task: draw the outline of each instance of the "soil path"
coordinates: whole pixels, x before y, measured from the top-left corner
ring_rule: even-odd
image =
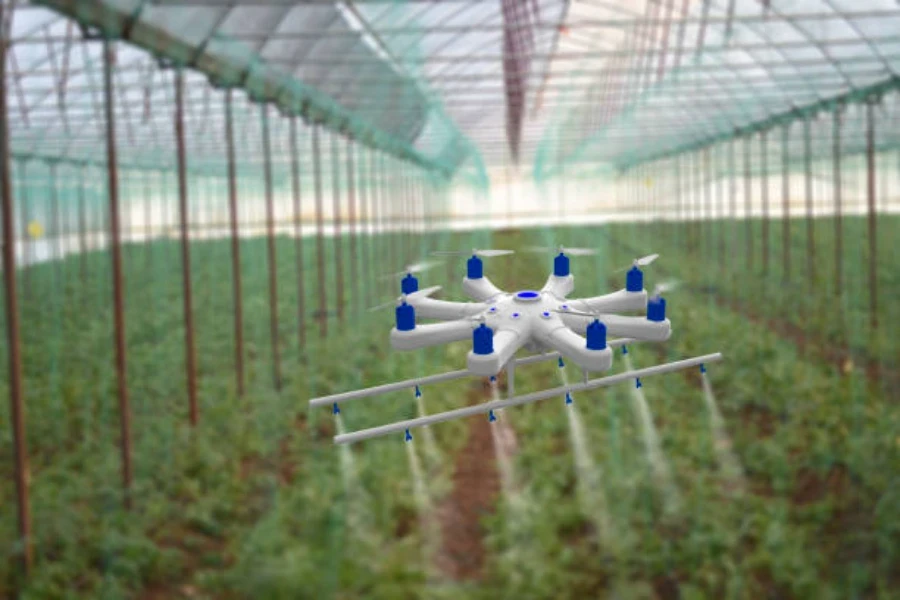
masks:
[[[493,512],[500,492],[500,478],[496,464],[491,425],[486,418],[467,419],[468,426],[467,441],[456,457],[452,481],[452,489],[437,509],[437,513],[441,531],[442,546],[438,552],[435,560],[440,571],[451,580],[477,579],[481,576],[486,554],[484,544],[485,530],[481,522],[484,516]],[[490,386],[480,383],[468,393],[468,405],[480,403],[490,399]]]

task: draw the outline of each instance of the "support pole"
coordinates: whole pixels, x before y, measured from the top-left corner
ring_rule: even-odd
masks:
[[[327,334],[327,283],[325,266],[323,198],[321,164],[320,141],[320,125],[317,123],[313,125],[312,134],[313,169],[316,207],[316,235],[318,298],[318,308],[316,317],[319,321],[319,330],[320,338],[325,338]]]
[[[833,113],[833,184],[835,219],[835,295],[840,296],[842,292],[843,280],[843,235],[842,212],[842,194],[841,131],[842,119],[840,108]]]
[[[180,68],[175,71],[175,129],[176,139],[181,251],[182,257],[183,291],[183,306],[185,330],[185,344],[187,387],[189,404],[189,419],[192,426],[196,426],[198,421],[196,366],[192,304],[191,269],[189,230],[189,212],[187,190],[186,161],[184,123],[184,73]]]
[[[10,419],[13,437],[14,474],[16,490],[18,532],[21,545],[21,561],[23,572],[30,575],[33,561],[29,491],[28,486],[29,473],[25,425],[20,329],[16,279],[17,269],[15,247],[14,205],[10,148],[10,135],[8,119],[7,86],[0,88],[0,195],[2,218],[2,256],[3,264],[6,326],[8,352]],[[5,14],[6,9],[5,2],[0,1],[0,82],[6,82],[6,53],[10,36],[11,15]],[[27,179],[22,185],[27,187]],[[26,229],[22,233],[27,236]]]
[[[816,281],[815,252],[813,202],[812,161],[811,136],[811,126],[809,117],[803,120],[804,144],[805,199],[806,203],[807,247],[807,275],[810,291],[814,289]]]
[[[130,410],[127,382],[127,363],[125,339],[124,302],[124,290],[120,241],[120,222],[114,100],[112,74],[114,59],[114,50],[112,44],[107,38],[104,42],[104,98],[106,122],[109,211],[110,248],[112,257],[113,301],[114,331],[118,402],[120,417],[120,444],[122,459],[122,472],[125,506],[130,510],[132,503],[131,495],[132,479],[132,460]]]
[[[338,321],[342,324],[344,319],[345,299],[343,265],[343,249],[341,213],[341,190],[339,180],[340,171],[338,137],[333,133],[330,137],[331,155],[331,178],[333,198],[333,244],[336,285],[336,300]]]
[[[752,138],[748,135],[744,140],[744,188],[745,212],[744,216],[745,222],[745,231],[747,250],[746,263],[748,271],[752,271],[754,264],[753,254],[754,254],[752,213],[752,181],[751,162]]]
[[[297,290],[297,316],[299,359],[304,359],[303,352],[306,346],[306,314],[304,264],[304,242],[302,236],[302,203],[298,146],[297,137],[296,117],[291,115],[289,123],[291,174],[293,201],[294,223],[295,252]]]
[[[241,258],[238,217],[237,196],[236,167],[233,122],[233,90],[227,89],[225,97],[225,122],[229,208],[231,247],[233,295],[235,355],[235,365],[237,392],[239,396],[243,396],[245,389],[244,356]]]
[[[782,129],[782,216],[782,236],[783,270],[783,280],[790,281],[791,267],[790,226],[790,183],[789,160],[789,143],[790,123],[785,123]]]
[[[871,99],[866,105],[866,145],[867,179],[868,229],[868,271],[870,302],[870,327],[873,332],[877,329],[878,324],[877,303],[877,244],[876,209],[876,179],[874,114],[875,102]]]
[[[274,199],[272,178],[270,129],[267,104],[260,104],[263,151],[264,185],[266,223],[270,320],[270,331],[274,388],[280,392],[282,383],[278,334],[277,268],[277,259],[275,243],[275,230]]]
[[[348,136],[346,145],[347,159],[347,181],[348,203],[348,223],[350,234],[350,273],[353,299],[352,304],[354,315],[358,316],[360,309],[360,286],[358,268],[358,261],[356,199],[354,148],[352,137]]]
[[[85,188],[84,163],[79,168],[78,207],[79,247],[79,263],[81,282],[82,286],[87,286],[87,217],[86,209]]]

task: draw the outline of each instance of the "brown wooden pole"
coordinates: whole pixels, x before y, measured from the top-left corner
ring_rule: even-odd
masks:
[[[183,282],[183,306],[185,330],[185,351],[187,386],[189,406],[189,419],[192,426],[196,426],[198,421],[196,361],[192,304],[191,264],[189,230],[189,211],[187,185],[185,139],[184,124],[184,79],[183,72],[180,68],[175,71],[175,132],[176,136],[180,234]]]
[[[358,315],[360,308],[360,286],[358,268],[358,260],[356,200],[354,149],[352,137],[348,136],[346,145],[347,159],[346,163],[347,171],[348,215],[348,224],[350,235],[350,273],[353,298],[351,302],[354,314]]]
[[[110,247],[112,259],[114,331],[118,400],[120,416],[120,443],[122,459],[122,472],[125,506],[130,509],[132,504],[131,492],[132,484],[132,457],[130,404],[127,383],[127,360],[125,338],[124,303],[124,288],[122,268],[118,182],[117,153],[115,131],[115,114],[112,72],[114,61],[114,50],[112,42],[107,39],[104,43],[104,96],[107,142],[107,164],[108,182]]]
[[[339,151],[337,134],[332,134],[330,138],[331,154],[331,167],[330,171],[331,177],[333,200],[333,245],[336,286],[336,294],[337,314],[339,322],[343,324],[345,307],[344,273],[343,266],[343,251],[341,208],[341,190],[339,178],[340,174]]]
[[[306,299],[304,268],[304,241],[302,237],[302,202],[298,146],[297,141],[297,135],[296,116],[291,116],[290,121],[290,151],[294,220],[296,274],[298,299],[297,308],[298,346],[300,350],[297,357],[304,359],[303,352],[306,346]]]
[[[273,384],[276,390],[280,390],[282,383],[278,334],[277,266],[277,261],[275,241],[275,228],[274,199],[272,179],[270,128],[267,104],[260,104],[263,145],[263,159],[268,262],[268,278],[270,313],[270,332],[272,352]]]
[[[14,474],[16,490],[18,532],[21,545],[21,561],[23,572],[30,575],[33,559],[29,490],[28,486],[29,472],[25,422],[20,330],[16,275],[17,271],[15,245],[14,206],[7,95],[7,86],[0,86],[0,167],[0,211],[2,215],[2,252],[5,300],[5,311],[8,352],[10,419],[13,437]],[[5,2],[0,2],[0,82],[6,82],[6,54],[10,38],[11,14],[5,14]],[[27,187],[27,181],[23,181],[23,187]]]
[[[241,253],[239,230],[239,222],[237,192],[235,147],[234,140],[233,111],[233,90],[227,89],[225,96],[225,123],[229,209],[232,273],[232,289],[234,316],[234,343],[236,382],[238,395],[242,396],[245,391],[243,307],[242,294]]]
[[[319,321],[319,330],[320,338],[325,338],[327,334],[327,282],[325,269],[324,226],[324,215],[321,165],[320,130],[320,124],[313,124],[312,135],[313,170],[316,208],[316,236],[318,296],[318,306],[317,317]]]
[[[875,102],[871,99],[866,105],[866,150],[867,172],[868,236],[869,251],[868,256],[868,270],[870,301],[870,326],[873,332],[877,329],[878,323],[877,282],[877,237],[876,214],[876,175],[875,152],[875,137],[874,114]]]

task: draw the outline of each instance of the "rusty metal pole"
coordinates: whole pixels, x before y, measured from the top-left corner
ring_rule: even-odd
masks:
[[[294,221],[294,238],[297,290],[297,296],[298,358],[303,359],[303,352],[306,346],[306,313],[304,266],[304,243],[302,235],[302,203],[299,158],[299,154],[297,142],[297,135],[296,116],[291,116],[289,122],[290,152]]]
[[[312,131],[312,142],[313,168],[316,208],[316,235],[318,298],[318,308],[316,317],[319,321],[319,330],[320,338],[325,338],[327,334],[327,291],[325,266],[323,197],[320,144],[320,124],[314,123]]]
[[[233,114],[233,90],[227,89],[225,96],[225,124],[230,227],[232,272],[232,287],[234,318],[235,364],[237,392],[240,397],[245,392],[243,319],[241,256],[238,215],[235,148],[234,141]]]
[[[178,68],[175,72],[175,129],[177,153],[178,192],[183,283],[183,305],[185,332],[186,371],[190,424],[196,427],[198,420],[196,360],[192,306],[192,295],[188,197],[187,186],[184,117],[184,78],[182,69]]]
[[[276,390],[280,391],[282,384],[278,330],[277,270],[277,258],[275,242],[275,228],[274,197],[272,179],[270,126],[269,121],[268,108],[267,104],[260,104],[263,151],[264,184],[268,264],[268,278],[270,313],[270,329],[273,376],[273,383]]]
[[[350,233],[350,273],[353,298],[351,302],[355,316],[359,314],[360,306],[360,285],[358,271],[358,256],[356,216],[356,196],[354,150],[352,138],[348,135],[346,147],[347,157],[347,181],[348,203],[348,225]]]
[[[127,367],[124,312],[124,289],[120,240],[120,222],[114,100],[112,74],[114,59],[114,51],[112,43],[107,38],[104,42],[104,96],[106,127],[109,210],[110,247],[112,258],[113,298],[115,353],[118,399],[120,418],[120,443],[122,458],[122,472],[125,506],[130,509],[132,504],[131,492],[132,476],[131,420],[127,380]]]
[[[833,112],[833,151],[832,155],[833,163],[833,184],[835,219],[835,294],[839,296],[842,294],[843,278],[842,264],[843,260],[843,235],[842,212],[841,133],[841,110],[839,109]]]
[[[8,115],[7,88],[5,84],[0,91],[0,195],[2,218],[2,248],[6,318],[10,412],[10,420],[13,438],[14,473],[16,492],[18,532],[21,543],[21,561],[23,570],[26,575],[30,574],[33,561],[29,491],[28,487],[29,471],[25,425],[23,381],[19,315],[16,280],[17,271],[15,245],[14,205]],[[10,39],[8,25],[12,16],[5,14],[5,2],[0,2],[0,82],[6,82],[6,53]],[[28,187],[25,181],[22,187]]]
[[[789,140],[790,124],[786,123],[782,129],[782,240],[783,268],[783,277],[786,282],[790,279],[791,269],[790,210],[790,183],[789,160]]]
[[[868,242],[869,249],[868,258],[868,271],[870,302],[870,327],[873,332],[877,329],[878,324],[877,283],[877,238],[876,215],[876,174],[875,151],[874,100],[869,100],[866,105],[866,154],[867,168]]]

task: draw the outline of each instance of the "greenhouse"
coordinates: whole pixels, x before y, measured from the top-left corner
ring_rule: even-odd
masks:
[[[0,0],[0,213],[3,273],[0,324],[0,598],[447,599],[886,599],[900,596],[900,5],[893,0]]]

